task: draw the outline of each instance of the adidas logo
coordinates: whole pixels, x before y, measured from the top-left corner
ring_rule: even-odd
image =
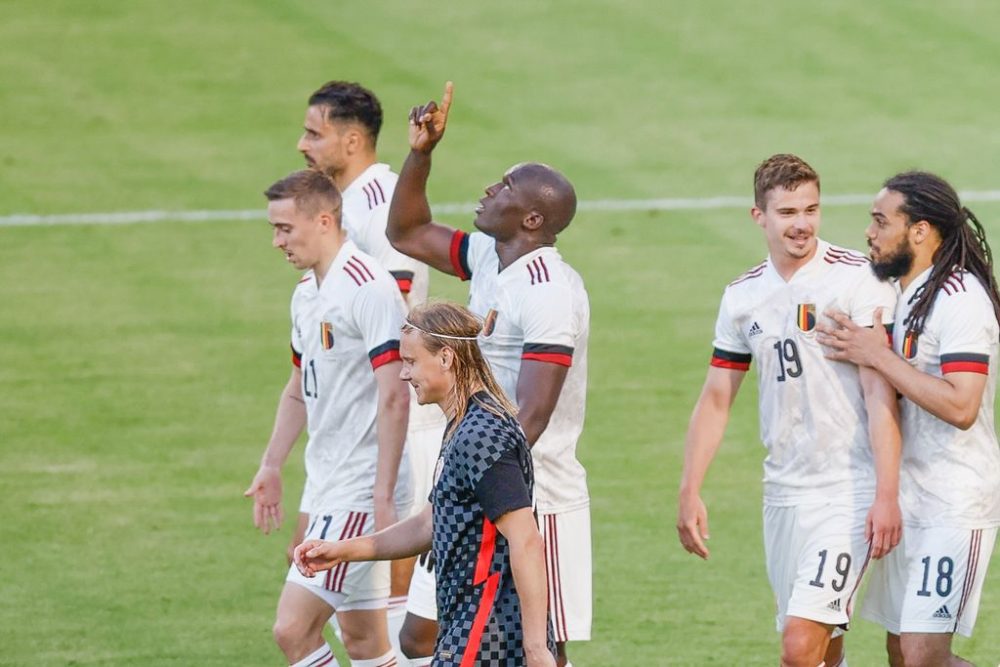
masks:
[[[831,602],[827,605],[829,609],[836,611],[841,611],[841,600],[838,598]]]
[[[763,334],[763,330],[756,321],[754,321],[748,333],[748,337],[752,338],[753,337],[758,335]]]
[[[942,605],[933,615],[933,618],[952,619],[952,616],[948,609],[946,605]]]

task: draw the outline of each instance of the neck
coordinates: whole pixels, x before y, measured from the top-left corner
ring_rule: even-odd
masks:
[[[900,288],[905,291],[913,281],[932,265],[932,256],[926,256],[922,254],[915,257],[909,271],[899,279]]]
[[[321,284],[325,278],[333,261],[341,250],[346,240],[346,236],[339,232],[335,237],[325,244],[317,263],[311,267],[314,272],[317,282],[317,286]]]
[[[366,170],[377,161],[376,153],[372,152],[358,157],[342,170],[336,172],[331,175],[338,189],[341,193],[346,189]]]
[[[806,258],[795,258],[785,257],[775,258],[772,254],[771,259],[772,265],[781,278],[787,282],[793,277],[796,272],[811,261],[815,256],[817,249],[814,249]]]

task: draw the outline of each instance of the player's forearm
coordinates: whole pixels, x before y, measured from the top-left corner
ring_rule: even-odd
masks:
[[[700,399],[692,414],[685,440],[684,464],[680,488],[681,495],[698,495],[708,470],[722,442],[729,416],[729,408],[722,409]]]
[[[402,167],[395,189],[388,215],[386,232],[391,243],[399,251],[412,256],[407,243],[414,232],[424,225],[431,223],[432,219],[431,210],[426,194],[426,185],[430,174],[431,162],[430,155],[411,150]]]
[[[899,486],[899,470],[901,455],[901,437],[899,423],[898,407],[895,397],[895,388],[874,369],[859,368],[868,420],[868,428],[876,476],[876,498],[897,501]]]
[[[392,502],[405,441],[409,411],[409,394],[403,383],[399,382],[401,391],[380,392],[377,419],[378,452],[374,485],[374,497],[376,502]]]
[[[274,425],[270,439],[261,461],[261,465],[280,469],[284,463],[307,422],[307,416],[305,404],[301,395],[301,385],[293,375],[282,392],[277,408]]]
[[[544,556],[544,543],[537,529],[531,530],[519,530],[514,536],[507,536],[510,550],[511,570],[521,606],[522,624],[525,649],[545,649],[547,638],[547,585]]]
[[[926,411],[957,428],[968,429],[974,422],[979,410],[981,396],[969,397],[946,379],[930,375],[916,369],[890,349],[886,348],[875,357],[874,368],[901,394]]]
[[[372,543],[364,546],[365,552],[369,557],[357,560],[395,560],[416,556],[429,550],[432,545],[432,508],[428,504],[421,513],[399,522],[368,537]]]

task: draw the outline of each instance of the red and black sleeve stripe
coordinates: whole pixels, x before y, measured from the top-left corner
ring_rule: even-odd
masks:
[[[985,354],[959,353],[941,355],[941,370],[942,374],[961,372],[968,372],[988,375],[989,371],[989,356]]]
[[[301,364],[302,354],[295,350],[294,346],[290,344],[292,362],[295,367],[301,368]]]
[[[750,366],[752,354],[736,353],[714,348],[710,365],[715,367],[724,368],[742,371],[748,371]]]
[[[396,281],[400,292],[406,295],[411,291],[414,276],[414,272],[410,271],[391,271],[390,273]]]
[[[472,272],[468,264],[469,235],[461,230],[456,230],[452,237],[449,255],[452,267],[458,277],[462,280],[470,280]]]
[[[400,344],[400,340],[391,340],[374,348],[368,353],[373,370],[393,361],[397,361],[401,359],[399,351]]]
[[[575,348],[559,345],[526,343],[523,347],[522,355],[522,359],[552,363],[568,367],[572,366],[572,356]]]

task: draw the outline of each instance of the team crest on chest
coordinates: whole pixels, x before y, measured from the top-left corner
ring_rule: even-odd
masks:
[[[498,316],[498,311],[491,308],[488,312],[485,318],[481,333],[485,337],[491,336],[495,329],[496,323]]]
[[[797,308],[796,319],[796,323],[799,329],[804,332],[812,332],[816,325],[816,308],[815,304],[799,304]]]
[[[330,350],[334,345],[334,341],[333,328],[331,323],[323,321],[320,325],[321,342],[324,350]]]
[[[912,359],[916,357],[917,351],[917,344],[918,334],[912,331],[907,331],[902,344],[902,356],[906,359]]]

